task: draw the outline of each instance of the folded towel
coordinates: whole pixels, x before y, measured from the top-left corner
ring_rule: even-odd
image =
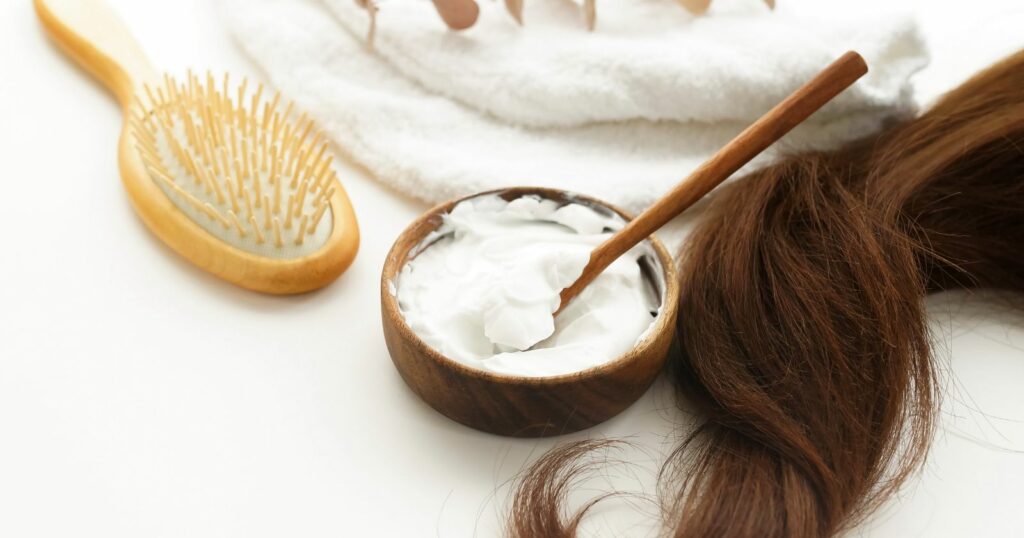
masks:
[[[578,9],[566,0],[537,0],[526,3],[526,26],[517,27],[498,2],[482,2],[478,24],[464,33],[446,31],[427,0],[385,0],[380,2],[374,51],[364,44],[368,16],[351,0],[219,0],[228,28],[274,84],[312,114],[340,147],[382,181],[428,202],[510,185],[536,185],[561,188],[593,195],[634,211],[641,210],[735,134],[848,48],[860,51],[870,64],[871,73],[776,146],[775,152],[827,147],[877,129],[887,118],[911,113],[913,105],[908,78],[927,63],[927,56],[913,19],[893,15],[812,17],[789,11],[784,4],[773,14],[759,0],[717,0],[708,15],[693,17],[671,0],[601,1],[598,31],[587,33]]]

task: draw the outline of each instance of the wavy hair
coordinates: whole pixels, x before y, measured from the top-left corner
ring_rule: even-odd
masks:
[[[699,408],[703,422],[670,457],[662,475],[667,530],[677,538],[829,537],[848,529],[890,497],[924,460],[935,427],[939,396],[924,305],[925,294],[938,290],[980,287],[1024,291],[1024,55],[1022,51],[987,69],[948,94],[920,116],[834,151],[793,156],[719,190],[680,254],[681,296],[678,325],[681,352],[669,358],[669,375],[680,396]],[[546,455],[530,469],[515,494],[507,533],[514,538],[574,538],[583,512],[570,514],[562,507],[566,485],[580,466],[573,464],[589,445],[569,444]]]

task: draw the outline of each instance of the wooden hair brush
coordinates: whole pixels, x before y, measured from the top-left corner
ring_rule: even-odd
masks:
[[[190,73],[183,82],[155,72],[124,25],[102,0],[34,0],[36,11],[47,31],[66,53],[93,74],[114,93],[123,108],[124,120],[118,153],[122,181],[138,214],[150,229],[171,248],[201,268],[239,286],[266,293],[285,294],[311,291],[332,282],[348,267],[358,250],[359,234],[352,207],[331,166],[333,158],[322,135],[304,113],[293,121],[293,105],[282,106],[280,93],[265,99],[262,84],[248,96],[246,81],[231,89],[227,75],[216,79],[208,73],[202,79]]]

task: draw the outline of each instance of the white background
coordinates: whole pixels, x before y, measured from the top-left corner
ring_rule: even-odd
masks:
[[[378,277],[386,251],[405,225],[426,208],[378,185],[356,167],[342,162],[339,172],[360,217],[362,248],[351,270],[324,291],[290,299],[263,296],[232,287],[192,267],[155,239],[135,216],[117,178],[116,149],[121,113],[111,96],[68,61],[44,38],[28,0],[0,0],[0,409],[0,536],[245,536],[496,536],[507,493],[504,482],[555,441],[512,440],[479,433],[451,422],[421,403],[403,384],[390,363],[379,328]],[[984,299],[958,294],[930,301],[941,365],[948,378],[941,426],[929,463],[896,500],[853,534],[882,537],[1024,536],[1024,318],[997,296]],[[933,46],[934,65],[916,79],[923,102],[1024,42],[1024,8],[1018,0],[963,2],[918,0],[906,4],[918,11]],[[202,0],[112,2],[156,65],[176,75],[191,67],[260,78],[220,29],[211,3]],[[631,471],[648,490],[661,453],[674,443],[673,427],[686,418],[674,407],[670,388],[661,380],[639,403],[606,424],[564,439],[624,435],[647,449],[647,457],[631,456],[637,467],[604,479],[629,488]],[[607,537],[638,521],[631,506],[611,506],[594,514],[591,526]],[[633,531],[651,531],[651,519],[642,516]]]

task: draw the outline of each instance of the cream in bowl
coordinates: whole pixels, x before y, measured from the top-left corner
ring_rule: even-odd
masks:
[[[467,366],[504,375],[536,377],[570,374],[603,364],[628,351],[650,327],[660,306],[659,287],[643,274],[639,259],[655,259],[653,246],[642,244],[617,260],[556,318],[552,315],[559,305],[559,293],[580,275],[589,258],[590,251],[626,223],[620,215],[579,203],[560,203],[531,194],[508,200],[496,195],[484,195],[460,201],[443,218],[443,224],[420,244],[417,254],[405,264],[394,283],[400,311],[413,332],[440,353]]]
[[[518,436],[550,435],[578,430],[608,419],[638,398],[660,370],[672,339],[677,298],[672,258],[656,239],[648,239],[615,261],[555,318],[560,291],[577,279],[595,247],[628,222],[625,214],[597,200],[553,190],[521,188],[476,195],[436,207],[411,225],[396,242],[386,261],[382,278],[382,310],[385,336],[393,361],[407,383],[429,404],[457,421],[485,431]]]

